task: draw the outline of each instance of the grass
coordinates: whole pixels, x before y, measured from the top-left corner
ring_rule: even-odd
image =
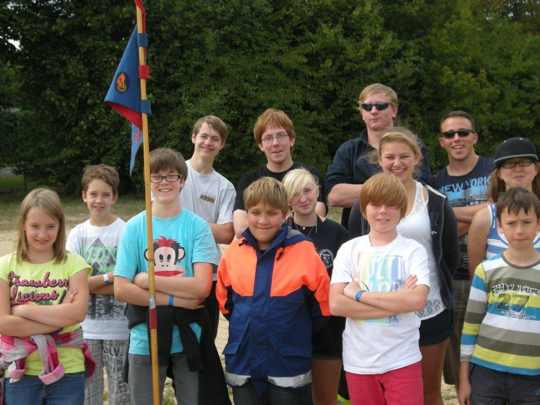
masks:
[[[0,231],[5,231],[14,230],[18,214],[19,207],[21,202],[25,198],[25,193],[15,192],[17,193],[0,194]],[[62,198],[62,203],[67,222],[68,228],[72,227],[76,224],[85,220],[88,216],[88,212],[86,206],[80,198],[72,197]],[[126,196],[120,196],[114,207],[114,211],[122,218],[126,220],[144,209],[144,199],[134,195],[128,195]]]
[[[18,190],[24,190],[24,176],[20,175],[0,176],[0,193],[5,192],[10,192]]]

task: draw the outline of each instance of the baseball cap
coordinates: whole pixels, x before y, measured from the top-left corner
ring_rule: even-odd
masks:
[[[502,142],[497,148],[495,154],[494,163],[496,167],[500,167],[504,161],[515,158],[528,158],[537,161],[539,160],[535,145],[527,138],[519,137],[513,137]]]

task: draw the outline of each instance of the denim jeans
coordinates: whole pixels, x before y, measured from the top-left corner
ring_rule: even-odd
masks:
[[[540,376],[537,375],[533,376],[513,374],[490,369],[474,364],[470,365],[471,400],[473,405],[504,405],[509,404],[532,405],[536,405],[540,403]]]
[[[17,382],[11,383],[6,377],[5,384],[5,405],[38,405],[42,404],[53,405],[84,405],[85,372],[81,373],[66,374],[58,381],[50,385],[46,385],[36,376],[31,376],[25,375]]]

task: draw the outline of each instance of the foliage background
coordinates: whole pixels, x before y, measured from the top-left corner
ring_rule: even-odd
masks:
[[[172,146],[188,157],[191,153],[190,133],[193,122],[202,115],[214,114],[223,118],[232,128],[228,143],[217,163],[218,170],[234,181],[240,174],[264,159],[254,144],[251,130],[257,116],[269,106],[285,110],[294,121],[298,138],[295,148],[295,160],[311,164],[324,172],[339,144],[357,134],[362,127],[356,109],[356,97],[363,86],[380,81],[396,89],[400,98],[400,123],[416,131],[431,149],[435,167],[445,164],[444,155],[437,147],[437,132],[440,115],[452,109],[464,109],[474,114],[481,137],[478,150],[485,155],[492,152],[496,144],[507,137],[519,135],[537,139],[540,125],[540,0],[505,1],[501,0],[368,0],[357,2],[341,0],[146,0],[150,43],[148,60],[153,73],[149,88],[153,114],[150,120],[151,146]],[[0,7],[0,131],[4,135],[0,152],[0,166],[11,165],[28,178],[76,192],[84,164],[103,162],[119,167],[124,188],[132,189],[142,182],[140,156],[132,179],[128,176],[129,130],[127,123],[103,104],[103,98],[134,23],[134,2],[103,0],[1,0]]]

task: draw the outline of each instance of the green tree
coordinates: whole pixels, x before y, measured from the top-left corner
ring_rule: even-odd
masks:
[[[190,156],[192,123],[202,115],[214,114],[223,118],[232,128],[230,139],[217,164],[219,169],[234,181],[240,174],[264,160],[253,142],[252,130],[256,117],[267,107],[283,108],[292,118],[296,127],[295,159],[315,166],[324,172],[338,145],[357,134],[362,125],[357,112],[356,98],[360,90],[369,83],[383,82],[396,89],[400,97],[400,121],[418,133],[432,149],[438,163],[442,162],[436,135],[439,117],[448,109],[465,108],[478,118],[481,133],[480,152],[489,153],[497,142],[512,135],[534,136],[539,130],[539,38],[537,30],[538,1],[490,2],[483,0],[406,1],[284,0],[216,0],[155,0],[147,3],[151,78],[148,86],[153,114],[150,119],[151,146],[171,146]],[[52,185],[61,184],[68,190],[76,190],[83,165],[105,161],[120,168],[124,186],[133,185],[127,175],[129,155],[129,128],[125,121],[103,104],[103,99],[134,23],[134,8],[132,2],[66,0],[0,1],[0,55],[5,62],[0,68],[5,79],[0,85],[1,109],[16,107],[17,117],[2,124],[0,130],[13,134],[14,141],[3,155],[29,177],[37,177]],[[133,183],[140,184],[141,161],[139,157]]]

